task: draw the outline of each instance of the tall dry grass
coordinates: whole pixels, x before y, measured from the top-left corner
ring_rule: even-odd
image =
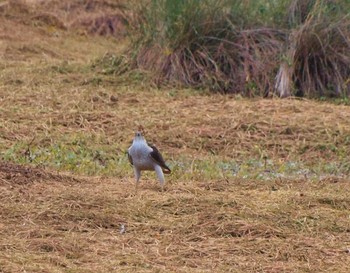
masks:
[[[349,15],[350,5],[348,1],[330,1],[320,0],[298,1],[274,1],[270,0],[248,1],[239,0],[205,1],[192,0],[186,1],[154,0],[141,3],[138,11],[139,21],[133,26],[132,47],[126,52],[129,68],[150,72],[155,83],[162,85],[188,86],[226,93],[238,93],[248,96],[265,96],[275,93],[281,96],[299,95],[311,97],[320,96],[346,96],[350,92],[348,83],[350,62],[349,25]]]
[[[349,13],[344,14],[344,10],[350,11],[349,2],[343,1],[318,1],[310,0],[305,2],[294,0],[291,6],[289,23],[297,25],[289,31],[289,37],[287,41],[287,48],[285,52],[285,59],[282,63],[276,78],[276,88],[279,94],[283,97],[291,95],[295,95],[311,97],[328,96],[348,96],[350,93],[349,79],[350,75],[350,21]]]

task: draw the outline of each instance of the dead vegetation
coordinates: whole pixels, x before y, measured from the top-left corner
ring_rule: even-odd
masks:
[[[92,36],[77,36],[69,30],[57,29],[54,34],[38,25],[29,25],[19,21],[17,17],[1,17],[0,99],[0,156],[7,161],[0,161],[0,272],[208,272],[347,272],[350,261],[349,246],[349,145],[350,127],[348,106],[307,100],[252,100],[220,95],[201,95],[192,90],[167,89],[155,90],[133,82],[128,84],[105,71],[96,61],[115,46],[114,40]],[[134,130],[139,125],[144,125],[147,139],[161,148],[173,171],[165,192],[160,192],[157,182],[151,174],[145,176],[136,195],[133,190],[133,176],[125,154]],[[280,163],[281,168],[290,161],[308,163],[319,176],[311,179],[308,173],[286,178],[282,176],[271,179],[243,178],[245,174],[271,172],[271,162]],[[232,175],[233,164],[240,164],[242,174]],[[325,170],[316,168],[333,163],[332,169],[324,175]],[[263,163],[266,157],[266,166],[254,165]]]
[[[1,182],[5,183],[10,186],[17,185],[24,185],[30,183],[42,181],[48,181],[53,180],[58,182],[65,181],[78,181],[70,176],[66,176],[57,174],[54,174],[37,167],[28,167],[10,163],[8,162],[0,162],[0,166]]]
[[[142,190],[136,196],[131,193],[128,179],[83,178],[79,180],[57,180],[53,177],[42,182],[39,177],[37,181],[23,185],[19,184],[1,183],[1,252],[0,265],[4,272],[18,272],[19,268],[34,272],[79,272],[132,271],[136,269],[140,272],[202,272],[209,269],[218,272],[254,272],[258,271],[273,272],[315,272],[346,272],[350,257],[347,249],[350,243],[348,236],[350,228],[346,215],[350,205],[348,181],[340,181],[335,184],[327,182],[311,183],[307,181],[291,181],[262,183],[258,181],[233,180],[229,181],[212,181],[172,182],[165,193],[160,193],[151,181],[144,183]],[[215,190],[220,185],[221,191]]]
[[[211,90],[215,92],[240,94],[244,96],[271,96],[275,93],[281,97],[293,96],[308,97],[347,97],[350,91],[349,78],[350,73],[349,18],[347,11],[350,7],[348,1],[330,1],[318,0],[301,1],[297,0],[279,1],[260,0],[251,2],[237,0],[217,1],[201,1],[191,0],[184,2],[177,2],[166,0],[156,0],[144,3],[138,12],[140,24],[134,24],[133,45],[125,53],[128,70],[147,71],[154,82],[160,86],[180,86]],[[124,64],[117,71],[125,71]]]
[[[211,90],[216,92],[241,94],[245,96],[251,97],[258,94],[266,98],[272,90],[269,86],[273,77],[273,70],[275,66],[276,60],[275,56],[281,53],[281,48],[283,45],[283,33],[272,29],[263,29],[250,30],[239,32],[234,31],[226,36],[218,38],[216,42],[213,42],[211,33],[207,34],[208,38],[203,38],[204,43],[195,50],[187,48],[197,47],[195,45],[183,46],[167,53],[165,49],[158,45],[143,48],[132,66],[136,67],[142,70],[149,70],[154,73],[156,84],[160,86],[169,84],[173,86],[191,86],[197,88],[203,88],[210,86]]]
[[[349,77],[350,73],[349,66],[350,62],[349,47],[349,33],[347,33],[349,26],[349,19],[347,15],[340,18],[334,23],[330,17],[335,14],[330,13],[329,16],[325,16],[325,7],[321,7],[322,1],[293,1],[290,16],[292,22],[296,22],[300,24],[297,28],[291,31],[288,41],[288,48],[285,54],[287,58],[282,64],[278,73],[276,83],[277,90],[282,97],[290,96],[292,93],[298,96],[317,97],[321,96],[328,97],[348,97],[350,90]],[[335,4],[333,9],[336,10],[336,4],[330,1],[329,5]]]
[[[99,35],[103,36],[124,37],[127,33],[127,25],[132,13],[125,5],[125,1],[110,1],[106,0],[100,1],[89,0],[79,1],[55,1],[57,0],[43,1],[10,0],[3,3],[0,10],[6,17],[14,18],[23,23],[31,25],[53,28],[74,30],[81,34]]]

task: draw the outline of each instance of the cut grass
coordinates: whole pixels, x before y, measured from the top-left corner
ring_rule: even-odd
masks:
[[[0,264],[5,272],[16,272],[20,267],[27,271],[100,272],[120,270],[128,272],[136,269],[140,272],[168,271],[185,272],[203,272],[209,269],[219,272],[236,272],[275,271],[284,270],[290,272],[326,272],[334,269],[338,272],[346,272],[350,257],[346,250],[350,242],[348,238],[349,224],[347,220],[350,203],[348,181],[337,181],[339,183],[298,181],[287,180],[264,183],[254,180],[249,181],[237,179],[228,181],[208,180],[194,180],[190,183],[179,180],[170,183],[166,192],[162,194],[156,190],[156,184],[143,183],[142,190],[136,195],[130,194],[130,180],[85,178],[74,181],[36,180],[26,186],[2,182],[1,221],[7,225],[2,227],[2,254]],[[126,227],[126,233],[120,234],[121,224]]]
[[[0,63],[0,156],[16,164],[0,161],[0,271],[9,272],[293,272],[348,272],[349,259],[349,171],[350,127],[348,106],[309,100],[253,100],[217,95],[200,95],[197,91],[173,89],[156,90],[126,78],[117,78],[95,61],[117,53],[125,44],[117,46],[113,39],[74,35],[68,31],[60,31],[54,36],[42,28],[15,23],[8,19],[0,18],[5,44]],[[161,193],[153,173],[143,176],[138,194],[134,193],[134,179],[125,152],[138,125],[145,126],[147,139],[159,147],[174,173],[167,177],[167,189]],[[127,230],[119,233],[123,224]]]

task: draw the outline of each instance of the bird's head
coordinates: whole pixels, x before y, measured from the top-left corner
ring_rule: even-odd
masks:
[[[144,138],[141,132],[140,131],[136,131],[135,134],[134,141],[144,141]]]

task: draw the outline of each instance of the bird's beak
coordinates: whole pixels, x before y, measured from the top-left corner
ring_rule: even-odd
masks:
[[[141,138],[142,136],[141,132],[137,131],[135,134],[135,138]]]

